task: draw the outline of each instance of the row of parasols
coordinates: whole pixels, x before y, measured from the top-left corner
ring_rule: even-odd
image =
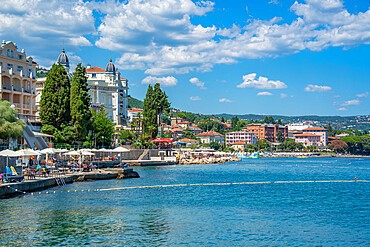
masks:
[[[68,149],[47,148],[40,151],[29,149],[22,149],[17,151],[13,151],[8,149],[0,151],[0,156],[4,156],[7,157],[7,166],[8,164],[8,158],[11,157],[18,157],[23,156],[21,157],[37,156],[46,154],[45,155],[47,156],[53,154],[58,154],[70,156],[94,156],[96,152],[109,153],[118,153],[129,152],[130,150],[122,147],[118,147],[114,149],[104,149],[106,148],[98,149],[82,149],[74,151],[66,150]]]

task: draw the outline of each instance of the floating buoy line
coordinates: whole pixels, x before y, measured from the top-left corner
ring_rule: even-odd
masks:
[[[269,181],[249,182],[245,182],[223,183],[207,183],[185,184],[159,185],[155,185],[133,186],[128,187],[108,188],[96,189],[74,190],[47,191],[45,192],[32,192],[28,194],[34,195],[47,194],[67,193],[90,192],[116,191],[119,190],[143,189],[158,188],[183,187],[200,186],[219,186],[242,185],[252,185],[275,184],[282,184],[305,183],[369,183],[370,180],[358,180],[356,176],[355,180],[323,180],[315,181],[317,180],[299,181]]]

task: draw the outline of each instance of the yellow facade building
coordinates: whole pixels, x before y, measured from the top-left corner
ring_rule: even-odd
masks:
[[[36,92],[35,94],[36,72],[37,63],[33,61],[32,57],[27,57],[24,48],[19,52],[16,44],[10,41],[6,42],[3,39],[0,49],[0,97],[4,100],[9,101],[18,112],[20,114],[31,116],[35,115],[37,110],[35,104]]]

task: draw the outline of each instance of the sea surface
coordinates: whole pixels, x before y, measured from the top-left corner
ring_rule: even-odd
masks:
[[[106,246],[297,246],[370,246],[370,183],[362,182],[339,182],[346,180],[370,180],[370,159],[350,158],[310,158],[306,159],[290,158],[275,159],[270,158],[222,164],[150,167],[135,167],[142,178],[136,179],[113,180],[76,183],[14,198],[0,200],[0,246],[73,246],[77,245]],[[328,182],[288,183],[291,181],[338,181]],[[273,182],[257,184],[237,184],[246,182]],[[182,185],[171,187],[153,187],[156,185]]]

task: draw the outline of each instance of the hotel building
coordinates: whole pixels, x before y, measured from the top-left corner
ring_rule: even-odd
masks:
[[[128,108],[128,80],[122,77],[115,66],[111,59],[107,65],[105,71],[103,68],[87,66],[86,70],[87,74],[87,80],[89,89],[89,93],[91,97],[93,107],[97,107],[104,106],[107,113],[109,117],[113,120],[116,125],[121,125],[126,126],[128,123],[127,106]]]
[[[236,131],[234,132],[230,132],[226,133],[226,142],[225,140],[226,145],[231,145],[238,142],[244,142],[244,144],[256,144],[256,141],[255,134],[250,132],[244,131]]]
[[[322,147],[326,147],[328,143],[328,130],[324,128],[314,127],[313,128],[309,128],[303,129],[303,134],[311,134],[320,136],[320,138],[319,142],[317,146]],[[297,135],[294,136],[297,137]]]
[[[279,131],[282,133],[282,137],[284,141],[288,136],[288,128],[287,126],[283,126],[276,124],[250,124],[245,127],[242,129],[248,132],[254,133],[256,137],[260,140],[265,139],[270,142],[277,142],[277,135]]]
[[[128,106],[128,80],[122,77],[115,66],[110,58],[110,60],[105,69],[98,67],[92,67],[87,64],[86,73],[88,86],[91,99],[91,107],[95,108],[99,108],[103,106],[109,117],[116,125],[116,127],[122,126],[126,126],[128,122],[127,108]],[[46,78],[38,78],[36,85],[36,91],[37,95],[36,104],[39,110],[42,91],[46,82]],[[69,75],[72,76],[69,70],[70,66],[68,57],[64,49],[58,58],[57,63],[63,65]]]
[[[20,52],[16,44],[10,41],[6,42],[3,39],[0,49],[0,98],[10,102],[18,113],[29,116],[35,116],[37,109],[35,105],[35,100],[36,96],[35,89],[36,77],[35,79],[37,63],[33,61],[32,57],[27,57],[23,48]]]

